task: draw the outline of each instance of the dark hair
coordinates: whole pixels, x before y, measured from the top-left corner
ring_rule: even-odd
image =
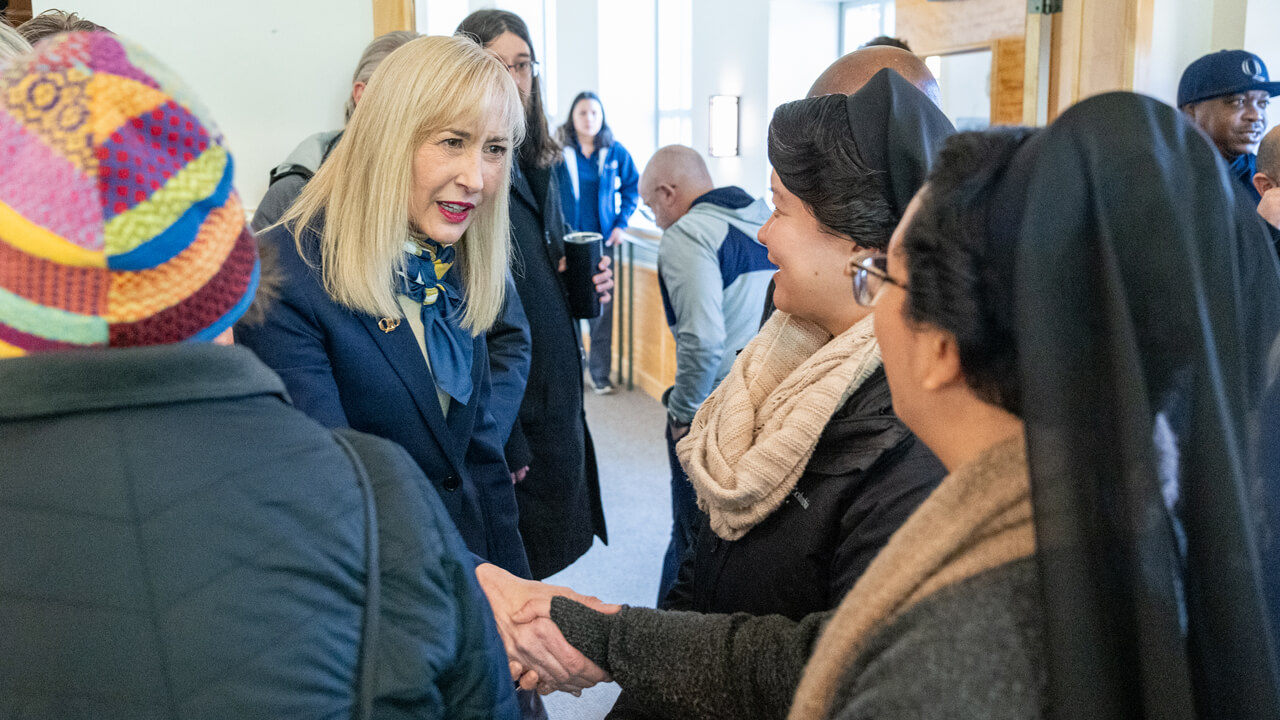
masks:
[[[591,91],[583,91],[576,96],[569,107],[569,116],[565,123],[558,129],[557,139],[563,145],[578,145],[577,134],[573,122],[573,113],[578,103],[587,100],[593,100],[600,104],[602,124],[594,139],[594,143],[597,148],[607,148],[614,143],[613,134],[608,124],[604,111],[603,104],[597,94]]]
[[[853,241],[860,246],[882,250],[886,248],[897,219],[883,193],[881,174],[868,167],[859,155],[850,127],[845,95],[835,94],[786,103],[776,110],[769,128],[768,145],[769,159],[786,189],[801,199],[827,232]]]
[[[258,238],[257,248],[259,257],[259,283],[255,294],[249,306],[237,322],[236,326],[258,326],[265,323],[269,312],[278,300],[284,279],[278,248],[274,243],[263,242]],[[250,231],[246,226],[246,232]]]
[[[1000,128],[986,131],[958,133],[947,140],[927,180],[921,202],[902,238],[909,282],[904,312],[911,321],[930,324],[955,336],[966,381],[983,400],[1021,416],[1021,391],[1014,331],[1014,271],[1013,244],[999,241],[987,225],[995,190],[1017,150],[1037,131],[1030,128]]]
[[[73,12],[69,13],[56,9],[51,9],[45,11],[21,24],[16,30],[30,43],[34,45],[41,39],[58,33],[78,31],[107,31],[106,28],[83,18]]]
[[[905,40],[884,35],[881,35],[874,38],[861,45],[859,49],[877,46],[886,46],[898,48],[909,52],[913,52]]]
[[[561,148],[550,135],[541,95],[541,85],[539,76],[534,76],[526,112],[526,134],[523,142],[518,149],[519,159],[524,164],[539,168],[551,167],[559,161]],[[457,33],[470,34],[481,46],[486,46],[496,38],[506,32],[511,32],[523,40],[530,49],[531,61],[537,62],[536,55],[527,26],[519,16],[508,11],[493,9],[476,10],[466,17],[457,28]]]

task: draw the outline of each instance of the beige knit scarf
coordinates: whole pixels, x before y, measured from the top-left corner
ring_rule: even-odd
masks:
[[[796,485],[834,411],[882,364],[870,314],[835,338],[817,324],[780,311],[774,313],[755,338],[742,350],[727,376],[699,408],[688,435],[677,445],[677,453],[696,491],[699,507],[709,514],[713,531],[726,540],[737,540],[777,509]]]
[[[1034,554],[1035,544],[1024,436],[1021,431],[950,474],[893,535],[841,603],[821,635],[803,675],[787,720],[816,720],[830,716],[830,705],[846,672],[873,634],[922,600],[941,589],[982,572]]]

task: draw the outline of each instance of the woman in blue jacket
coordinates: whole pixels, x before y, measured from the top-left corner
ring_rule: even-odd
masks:
[[[602,233],[609,247],[620,244],[622,233],[638,204],[639,174],[628,151],[615,140],[606,120],[600,98],[590,90],[578,94],[571,105],[570,118],[559,130],[565,162],[557,166],[562,207],[567,225],[576,230]],[[589,370],[595,391],[599,394],[612,393],[611,376],[612,302],[604,303],[600,317],[590,320]]]
[[[530,571],[518,528],[518,512],[511,478],[503,454],[503,439],[490,411],[490,376],[484,335],[502,309],[509,255],[508,192],[512,153],[524,135],[524,114],[516,87],[501,62],[473,41],[460,37],[424,37],[410,41],[389,55],[374,73],[339,142],[287,212],[260,240],[277,251],[284,276],[280,297],[261,326],[237,328],[237,338],[280,375],[295,406],[326,426],[351,428],[395,441],[408,451],[440,498],[474,558],[476,575],[491,604],[510,656],[546,651],[537,641],[523,639],[532,628],[514,628],[507,618],[544,586],[527,580]]]

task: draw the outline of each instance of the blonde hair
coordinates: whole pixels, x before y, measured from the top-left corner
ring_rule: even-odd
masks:
[[[524,131],[523,111],[516,86],[501,61],[473,41],[460,37],[419,37],[391,53],[375,71],[337,146],[278,223],[291,226],[300,252],[302,231],[323,216],[320,246],[320,270],[325,289],[338,304],[375,317],[399,317],[402,313],[395,297],[396,273],[404,267],[403,246],[408,237],[413,154],[432,134],[457,125],[481,125],[492,112],[508,132],[511,149],[519,145]],[[508,194],[513,150],[505,155],[500,181],[490,200],[476,208],[472,222],[456,245],[456,268],[466,304],[460,323],[475,336],[488,330],[502,308],[509,254]]]
[[[5,60],[29,52],[32,48],[29,42],[16,30],[6,23],[0,20],[0,61]]]

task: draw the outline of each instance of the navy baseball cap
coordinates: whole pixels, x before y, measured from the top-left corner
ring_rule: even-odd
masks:
[[[1188,66],[1180,79],[1177,96],[1177,107],[1212,98],[1255,90],[1262,90],[1273,96],[1280,94],[1280,82],[1271,82],[1264,62],[1256,55],[1244,50],[1223,50],[1200,57]]]

